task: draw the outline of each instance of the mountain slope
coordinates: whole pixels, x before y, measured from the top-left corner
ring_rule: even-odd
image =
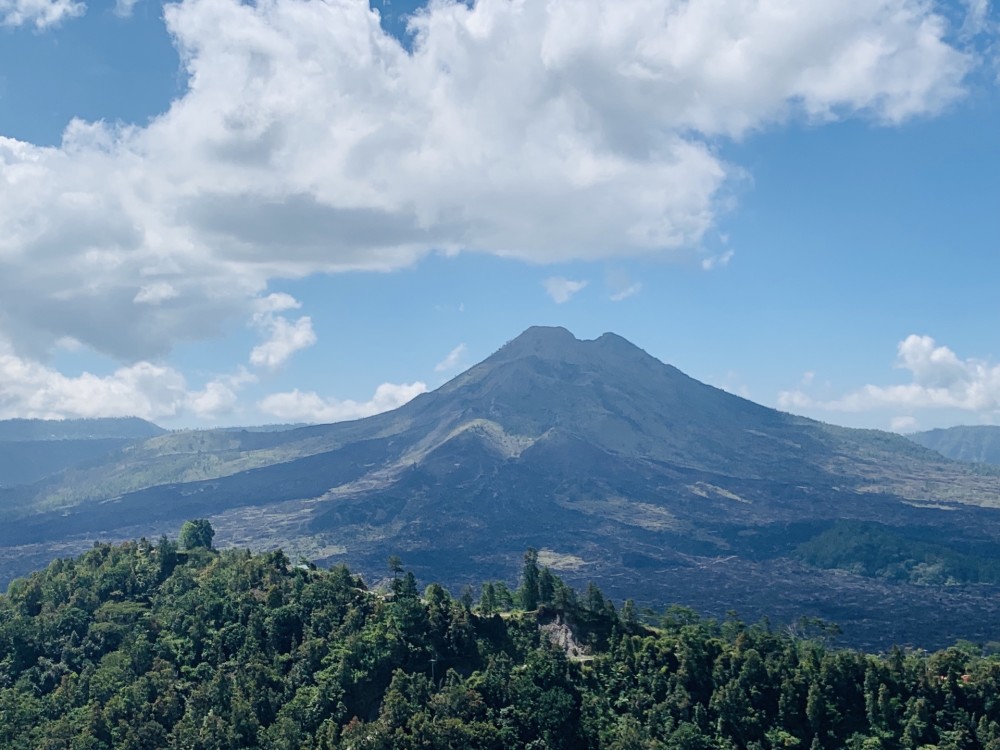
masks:
[[[45,420],[35,419],[0,420],[0,487],[30,484],[72,468],[97,463],[128,445],[164,433],[163,429],[147,421],[135,418],[105,419]]]
[[[959,426],[946,429],[939,429],[908,435],[909,439],[918,444],[936,451],[950,459],[967,462],[1000,465],[1000,426]]]
[[[0,574],[12,575],[63,550],[88,546],[94,537],[157,536],[187,517],[211,517],[222,543],[258,548],[279,547],[324,563],[346,561],[370,577],[380,577],[389,554],[400,554],[419,575],[457,586],[486,577],[511,578],[525,547],[541,548],[568,579],[581,583],[592,577],[612,593],[644,591],[646,605],[681,600],[720,614],[730,609],[788,619],[810,613],[843,621],[858,642],[984,637],[1000,609],[993,586],[1000,583],[1000,565],[983,565],[962,579],[970,549],[985,559],[1000,557],[1000,470],[954,462],[894,434],[838,428],[775,411],[698,382],[613,334],[582,342],[563,329],[532,328],[454,380],[390,413],[357,421],[270,433],[229,432],[173,433],[153,438],[119,453],[114,459],[1,497],[8,521],[0,526]],[[873,558],[862,544],[831,551],[846,520],[855,536],[891,541],[899,559]]]
[[[64,420],[22,419],[0,420],[0,442],[106,439],[127,439],[131,440],[144,439],[163,434],[165,430],[150,422],[137,418],[123,418],[68,419]]]

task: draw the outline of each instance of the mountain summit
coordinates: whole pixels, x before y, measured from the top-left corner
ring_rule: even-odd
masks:
[[[1000,527],[996,510],[1000,470],[959,464],[893,434],[833,427],[762,406],[697,381],[611,332],[582,342],[563,328],[531,328],[467,371],[392,412],[361,420],[269,433],[222,431],[166,434],[130,447],[107,462],[13,491],[7,497],[7,522],[0,526],[0,565],[9,575],[60,550],[89,545],[94,536],[125,538],[174,531],[185,518],[209,517],[218,532],[217,543],[263,548],[277,546],[325,564],[343,561],[377,580],[389,555],[398,554],[420,576],[458,586],[488,577],[513,580],[526,547],[541,549],[541,559],[572,581],[596,580],[610,593],[639,591],[651,607],[679,601],[719,614],[731,610],[792,620],[805,613],[832,619],[851,629],[853,641],[872,645],[901,640],[934,646],[959,636],[975,639],[985,636],[1000,608],[992,587],[1000,582]]]
[[[805,468],[808,479],[838,463],[830,448],[851,451],[851,442],[840,445],[841,439],[852,434],[859,451],[888,450],[896,459],[923,460],[932,455],[902,438],[885,433],[838,430],[814,421],[773,410],[698,381],[660,361],[617,334],[606,333],[594,340],[578,340],[564,328],[533,327],[439,389],[398,411],[399,415],[419,414],[426,427],[460,424],[463,420],[487,420],[523,439],[538,440],[555,434],[575,438],[618,458],[659,461],[676,467],[714,472],[742,478],[801,474]]]

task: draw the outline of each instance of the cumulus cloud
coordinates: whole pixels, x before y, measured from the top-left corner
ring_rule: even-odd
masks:
[[[344,421],[357,419],[395,409],[428,390],[422,381],[406,384],[384,383],[377,388],[372,399],[365,402],[324,398],[313,392],[302,392],[297,389],[289,392],[271,394],[260,401],[258,407],[260,411],[286,421],[320,423]]]
[[[712,144],[798,118],[820,123],[856,115],[887,124],[938,112],[959,95],[976,58],[950,44],[948,23],[924,0],[817,0],[789,4],[762,0],[480,0],[473,5],[440,0],[412,19],[412,53],[383,32],[377,15],[364,0],[184,0],[164,6],[165,19],[188,76],[188,88],[166,111],[143,127],[72,121],[57,148],[0,138],[0,327],[21,353],[39,357],[60,337],[69,336],[127,363],[164,356],[177,341],[217,336],[226,320],[253,316],[255,300],[272,279],[357,269],[394,269],[412,264],[429,252],[475,251],[539,262],[612,258],[695,248],[721,210],[731,169]],[[81,4],[35,0],[0,0],[2,22],[48,24],[82,10]],[[301,319],[292,324],[300,343],[310,338]]]
[[[301,303],[292,296],[286,293],[272,293],[268,295],[257,299],[254,304],[255,315],[259,320],[268,315],[301,308]]]
[[[782,408],[795,409],[815,409],[844,412],[865,412],[888,408],[912,410],[923,409],[956,409],[985,415],[1000,412],[1000,365],[969,358],[961,359],[950,348],[940,345],[930,336],[910,335],[898,345],[895,367],[910,373],[910,383],[883,386],[870,384],[838,398],[830,399],[815,399],[801,389],[781,392],[777,401]]]
[[[435,372],[446,372],[451,370],[458,366],[462,358],[466,351],[466,345],[461,343],[448,353],[445,358],[436,364],[434,368]]]
[[[189,389],[184,376],[173,368],[144,361],[120,368],[105,377],[86,372],[74,377],[66,376],[54,369],[16,355],[5,342],[0,341],[0,418],[34,418],[55,419],[81,417],[137,416],[152,420],[175,417],[188,414],[198,417],[215,417],[231,412],[236,405],[239,388],[255,378],[244,372],[213,379],[201,390]]]
[[[552,277],[545,279],[542,283],[547,294],[558,304],[562,304],[567,302],[578,292],[587,286],[589,282],[585,280],[572,280],[561,277]]]
[[[311,318],[304,316],[292,322],[281,316],[272,319],[269,323],[269,337],[267,341],[253,348],[250,357],[251,364],[257,367],[275,368],[286,362],[295,352],[308,347],[316,342],[317,338],[312,328]]]
[[[253,366],[274,369],[285,363],[295,352],[313,345],[317,340],[310,317],[303,316],[292,322],[288,318],[277,313],[302,307],[300,303],[289,294],[277,293],[257,300],[255,304],[256,311],[253,317],[253,324],[267,336],[266,340],[252,349],[249,360]]]
[[[234,413],[239,405],[239,392],[246,385],[257,382],[256,376],[241,367],[235,374],[220,376],[208,382],[202,390],[189,393],[185,402],[185,409],[197,417],[205,419],[217,418]]]
[[[83,15],[87,9],[85,3],[72,0],[0,0],[0,26],[15,27],[26,25],[32,25],[38,30],[42,30],[56,26],[65,20]]]

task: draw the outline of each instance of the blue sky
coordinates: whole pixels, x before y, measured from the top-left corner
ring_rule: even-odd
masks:
[[[170,427],[350,419],[394,406],[440,384],[533,324],[563,325],[583,339],[614,331],[695,377],[769,405],[840,424],[898,430],[1000,422],[1000,169],[1000,94],[996,10],[988,2],[647,0],[481,1],[474,5],[394,3],[372,9],[354,0],[273,0],[255,5],[225,0],[184,0],[176,4],[0,1],[0,418],[138,414]]]

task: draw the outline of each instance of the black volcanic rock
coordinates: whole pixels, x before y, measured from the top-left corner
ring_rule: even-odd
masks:
[[[582,342],[562,328],[531,328],[470,370],[392,412],[352,422],[265,433],[223,431],[161,435],[122,452],[114,459],[7,497],[8,517],[0,535],[0,572],[10,574],[93,539],[174,533],[186,517],[210,517],[220,543],[263,548],[276,546],[327,564],[343,560],[375,580],[384,575],[386,557],[398,553],[424,580],[441,580],[454,587],[492,576],[514,582],[525,547],[533,546],[571,582],[596,581],[610,593],[656,607],[677,601],[721,615],[728,609],[788,622],[804,614],[839,619],[853,642],[884,646],[891,633],[936,646],[961,636],[977,638],[1000,612],[1000,569],[985,563],[970,570],[968,549],[984,560],[1000,555],[1000,514],[991,507],[1000,495],[1000,471],[956,463],[891,433],[838,428],[770,409],[694,380],[613,333]],[[867,549],[859,543],[842,554],[826,549],[844,521],[859,536],[891,540],[902,560],[854,559]],[[935,616],[934,606],[964,613],[951,619]]]

